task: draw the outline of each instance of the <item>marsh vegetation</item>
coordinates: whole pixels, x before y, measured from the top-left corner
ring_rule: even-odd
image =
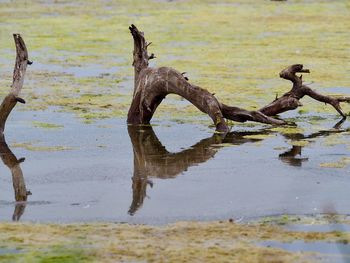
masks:
[[[153,43],[148,49],[158,57],[150,62],[151,67],[170,66],[186,74],[190,82],[211,91],[220,102],[253,111],[257,111],[290,89],[290,84],[277,76],[281,69],[299,62],[312,71],[304,80],[306,84],[320,93],[335,96],[350,96],[349,51],[350,5],[346,0],[332,1],[154,1],[55,1],[0,1],[0,93],[4,98],[10,90],[15,52],[12,33],[21,33],[27,44],[30,59],[35,61],[27,70],[21,96],[28,103],[16,105],[7,121],[5,134],[0,145],[4,165],[0,169],[0,221],[20,220],[24,223],[1,222],[0,227],[0,261],[88,262],[93,261],[158,261],[199,260],[209,262],[225,261],[248,262],[307,262],[321,260],[344,262],[348,259],[349,225],[348,187],[350,182],[350,123],[339,116],[331,106],[304,97],[302,107],[278,116],[291,125],[273,126],[268,124],[227,122],[230,132],[224,135],[216,132],[209,117],[178,96],[168,95],[154,114],[151,125],[135,127],[125,125],[134,87],[132,61],[133,42],[128,29],[129,24],[136,24]],[[342,113],[349,115],[350,104],[343,104]],[[315,232],[309,225],[318,225]]]

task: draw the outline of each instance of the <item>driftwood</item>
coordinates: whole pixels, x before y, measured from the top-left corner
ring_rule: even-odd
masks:
[[[13,35],[16,47],[16,60],[13,75],[13,80],[10,92],[4,99],[0,106],[0,155],[3,162],[11,171],[14,191],[15,195],[15,199],[17,202],[13,216],[13,220],[18,221],[24,211],[25,203],[23,203],[27,200],[27,196],[31,194],[26,188],[22,171],[19,164],[24,161],[24,158],[17,159],[15,155],[11,151],[6,143],[4,135],[5,124],[8,117],[12,110],[18,102],[25,103],[23,99],[19,97],[20,92],[22,88],[27,65],[33,63],[28,60],[27,50],[23,40],[19,34],[15,34]]]
[[[236,107],[232,107],[219,102],[213,94],[206,90],[190,83],[186,77],[181,73],[170,67],[149,68],[149,60],[155,58],[155,54],[148,55],[147,47],[152,43],[147,43],[142,32],[140,32],[133,24],[129,28],[134,40],[133,62],[134,72],[134,86],[133,99],[128,113],[127,124],[149,124],[150,121],[155,111],[164,98],[169,94],[177,94],[189,101],[201,111],[209,115],[216,127],[216,131],[228,132],[228,127],[224,118],[240,122],[253,121],[264,123],[280,125],[286,122],[269,117],[258,111],[249,111]]]
[[[216,127],[216,130],[224,132],[229,131],[225,119],[227,119],[239,122],[252,121],[278,125],[285,124],[284,121],[272,118],[278,114],[287,111],[295,109],[302,105],[299,100],[305,96],[309,96],[316,100],[332,105],[344,119],[345,115],[340,108],[340,102],[350,102],[350,97],[334,97],[322,95],[313,90],[302,83],[302,76],[297,76],[296,73],[309,73],[309,69],[303,69],[303,65],[299,64],[292,65],[280,72],[280,77],[292,81],[293,85],[292,89],[266,106],[257,111],[249,111],[235,107],[229,106],[219,102],[214,95],[208,91],[193,84],[189,83],[188,78],[181,73],[170,67],[149,68],[149,60],[155,58],[155,54],[148,55],[147,47],[152,43],[147,43],[142,32],[137,29],[133,24],[129,28],[134,40],[133,62],[134,70],[134,86],[133,99],[128,113],[127,124],[149,124],[150,121],[155,111],[164,98],[169,94],[177,94],[189,101],[201,111],[209,115]]]
[[[292,89],[279,98],[277,98],[272,102],[266,106],[260,109],[259,111],[268,116],[274,116],[278,114],[282,113],[286,111],[293,110],[302,105],[299,100],[305,96],[309,96],[314,99],[321,102],[332,105],[344,119],[346,118],[345,114],[341,111],[340,102],[350,102],[350,97],[334,97],[322,95],[313,90],[307,86],[303,85],[302,76],[297,76],[296,73],[310,73],[309,69],[304,69],[302,64],[296,64],[288,67],[280,72],[280,77],[284,79],[289,80],[293,83]]]

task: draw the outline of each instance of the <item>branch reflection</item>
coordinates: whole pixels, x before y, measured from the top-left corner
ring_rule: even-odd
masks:
[[[333,134],[344,132],[345,131],[341,129],[341,125],[344,123],[345,119],[342,119],[336,123],[331,130],[323,130],[307,135],[300,133],[283,134],[284,137],[289,140],[294,141],[307,140],[320,137],[325,137],[330,135]],[[302,155],[302,150],[303,146],[301,146],[293,145],[292,148],[279,155],[279,159],[284,163],[293,166],[301,167],[303,162],[307,162],[309,158],[305,158],[301,157]]]
[[[263,141],[266,135],[277,133],[268,129],[256,131],[230,132],[225,135],[221,134],[215,134],[202,140],[185,150],[176,153],[168,152],[159,140],[151,126],[128,126],[128,132],[132,143],[134,158],[134,171],[132,179],[132,184],[133,198],[128,213],[133,215],[142,207],[144,200],[147,195],[147,186],[154,187],[150,178],[173,178],[185,171],[190,167],[203,163],[214,157],[217,152],[227,143],[235,145],[241,145],[245,143]],[[310,158],[301,157],[303,146],[294,145],[289,149],[278,156],[283,163],[292,166],[299,167]],[[345,131],[340,129],[343,120],[335,125],[331,130],[320,131],[307,135],[301,133],[287,134],[280,134],[289,140],[296,141],[326,136]]]
[[[167,151],[159,140],[151,126],[128,126],[128,132],[132,143],[134,156],[134,173],[132,179],[133,200],[128,213],[132,216],[142,205],[146,196],[147,185],[153,188],[153,183],[148,179],[151,177],[166,179],[167,178],[173,178],[185,171],[190,167],[206,162],[214,156],[222,146],[219,144],[224,143],[242,144],[248,142],[256,142],[264,139],[245,138],[246,135],[256,135],[270,132],[270,131],[246,132],[233,132],[226,135],[220,134],[214,134],[210,137],[203,139],[194,145],[183,151],[175,153]],[[216,147],[211,146],[216,145]]]
[[[31,195],[30,191],[27,191],[22,170],[20,164],[26,159],[24,158],[17,159],[8,146],[5,139],[4,135],[0,135],[0,155],[3,162],[10,170],[12,175],[12,179],[14,191],[15,199],[16,203],[14,212],[12,218],[13,221],[18,221],[23,214],[25,210],[26,203],[28,195]]]

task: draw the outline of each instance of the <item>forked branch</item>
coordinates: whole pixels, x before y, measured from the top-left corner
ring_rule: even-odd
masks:
[[[309,69],[304,69],[302,64],[297,64],[289,66],[280,72],[280,77],[289,80],[293,83],[292,89],[279,98],[276,98],[274,101],[260,109],[259,111],[266,115],[270,116],[274,116],[283,112],[295,109],[302,105],[299,100],[303,98],[305,95],[309,96],[314,99],[321,102],[332,105],[343,118],[346,117],[342,110],[340,106],[340,102],[350,102],[350,97],[335,97],[323,95],[318,93],[307,86],[303,85],[302,76],[303,75],[297,76],[296,73],[310,73]]]

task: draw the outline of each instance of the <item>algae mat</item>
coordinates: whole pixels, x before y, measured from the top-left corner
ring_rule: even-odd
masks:
[[[2,245],[0,252],[0,262],[154,262],[316,262],[327,259],[331,262],[347,262],[348,255],[331,254],[312,252],[290,252],[286,250],[270,247],[265,247],[259,244],[271,240],[290,243],[302,240],[311,244],[315,242],[322,242],[335,245],[340,248],[349,242],[349,233],[335,231],[325,232],[298,232],[284,229],[280,222],[307,221],[311,223],[321,223],[313,218],[295,218],[291,220],[281,218],[277,218],[269,223],[238,224],[233,222],[224,221],[202,223],[194,222],[181,222],[161,227],[156,227],[141,225],[115,224],[102,224],[45,225],[35,224],[0,224],[0,241]]]

